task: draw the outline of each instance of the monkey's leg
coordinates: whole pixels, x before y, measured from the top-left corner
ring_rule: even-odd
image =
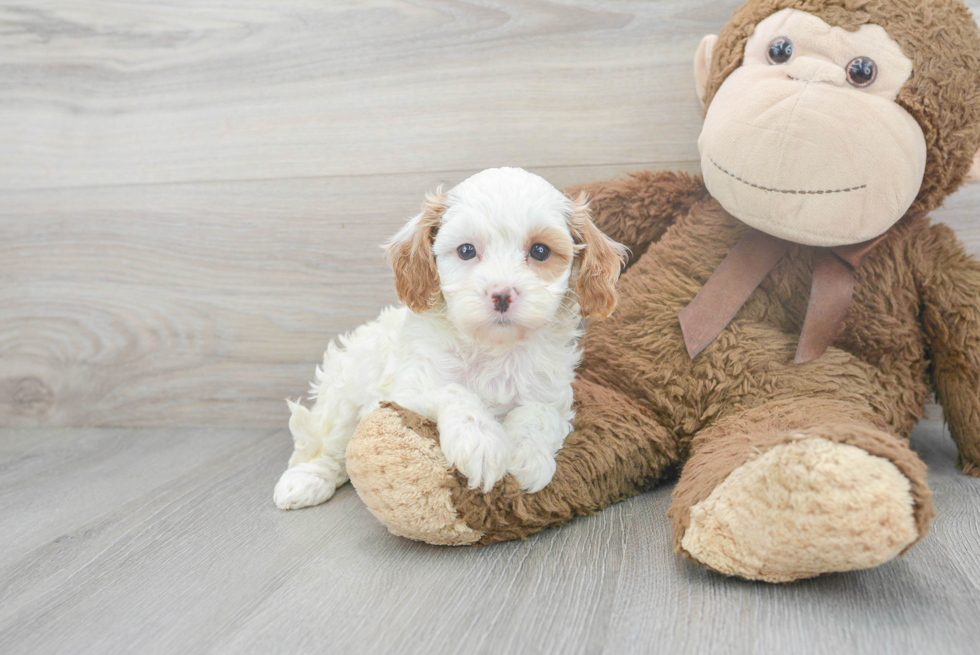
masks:
[[[774,401],[729,415],[700,432],[691,443],[691,453],[675,489],[669,514],[673,524],[675,549],[691,559],[721,573],[772,582],[787,582],[828,573],[873,567],[903,553],[926,533],[933,510],[925,466],[904,441],[881,430],[866,410],[848,401],[802,397]]]
[[[464,478],[449,467],[439,445],[435,424],[392,404],[364,418],[347,450],[347,468],[351,481],[368,508],[393,534],[440,545],[482,545],[524,537],[541,530],[566,523],[576,516],[586,515],[646,490],[660,479],[669,468],[679,463],[675,436],[630,398],[581,379],[576,384],[576,430],[569,434],[557,456],[555,477],[547,487],[534,494],[524,492],[509,474],[487,494],[468,489]]]
[[[944,409],[944,415],[959,451],[958,464],[964,473],[980,478],[980,261],[966,253],[965,248],[948,226],[933,225],[916,243],[912,259],[919,270],[917,284],[921,287],[923,323],[933,357],[933,373],[938,397]]]

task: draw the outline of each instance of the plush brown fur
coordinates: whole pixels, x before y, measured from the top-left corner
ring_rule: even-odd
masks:
[[[950,228],[931,224],[924,214],[960,184],[980,140],[980,111],[975,102],[980,83],[980,37],[970,15],[957,3],[947,0],[880,2],[876,0],[751,0],[725,29],[715,52],[716,67],[709,96],[739,63],[739,50],[756,22],[785,6],[815,13],[832,24],[852,28],[869,21],[883,24],[915,61],[916,73],[899,100],[922,122],[929,146],[928,174],[916,205],[869,255],[856,274],[856,288],[842,333],[823,357],[808,365],[794,365],[794,356],[806,311],[815,250],[794,245],[719,337],[693,361],[686,352],[677,318],[747,229],[712,198],[699,178],[676,173],[645,173],[571,190],[589,194],[597,228],[630,248],[631,255],[620,283],[620,306],[609,320],[591,325],[584,341],[584,358],[576,385],[577,425],[559,453],[553,483],[537,494],[525,494],[509,476],[486,495],[469,490],[458,474],[450,491],[456,513],[484,544],[522,537],[642,492],[682,468],[670,513],[678,551],[694,507],[746,463],[804,434],[859,449],[894,466],[909,482],[908,501],[920,539],[933,513],[924,465],[906,443],[935,389],[959,449],[961,470],[980,477],[980,263],[966,255]],[[802,563],[798,574],[771,578],[782,581],[814,574]],[[394,488],[412,483],[387,475],[385,485]],[[808,471],[788,471],[806,484]],[[411,509],[399,518],[411,521]]]

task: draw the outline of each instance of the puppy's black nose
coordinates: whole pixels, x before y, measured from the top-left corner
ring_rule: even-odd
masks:
[[[510,290],[491,293],[491,297],[496,311],[504,314],[508,309],[512,301]]]

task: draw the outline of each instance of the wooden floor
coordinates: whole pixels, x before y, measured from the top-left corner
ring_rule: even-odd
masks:
[[[428,546],[388,535],[347,485],[325,506],[285,513],[272,506],[271,491],[291,447],[287,433],[270,429],[182,429],[0,430],[0,653],[142,653],[417,653],[427,655],[446,653],[828,653],[976,653],[980,629],[980,481],[960,475],[953,467],[954,447],[937,420],[922,425],[913,442],[929,466],[939,515],[928,537],[905,556],[876,569],[780,586],[727,579],[687,563],[671,551],[668,521],[669,485],[525,542],[457,549]]]

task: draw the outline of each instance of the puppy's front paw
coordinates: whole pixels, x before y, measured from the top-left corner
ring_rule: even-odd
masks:
[[[556,470],[555,455],[551,453],[549,449],[529,439],[524,439],[516,444],[508,466],[508,473],[512,474],[519,483],[522,489],[530,493],[535,493],[542,490],[551,482]]]
[[[555,407],[537,403],[517,407],[511,411],[504,421],[503,426],[512,448],[512,454],[507,471],[514,476],[525,491],[535,493],[541,490],[551,482],[556,471],[555,457],[571,427],[570,423]]]
[[[441,447],[450,465],[455,467],[466,476],[470,490],[480,488],[484,493],[489,492],[498,481],[506,474],[510,451],[508,441],[501,425],[490,417],[468,412],[449,412],[441,415],[438,423]]]
[[[274,490],[274,502],[281,510],[288,510],[308,507],[320,504],[331,498],[336,490],[336,484],[323,479],[314,473],[297,468],[292,468],[285,471],[282,475]]]

